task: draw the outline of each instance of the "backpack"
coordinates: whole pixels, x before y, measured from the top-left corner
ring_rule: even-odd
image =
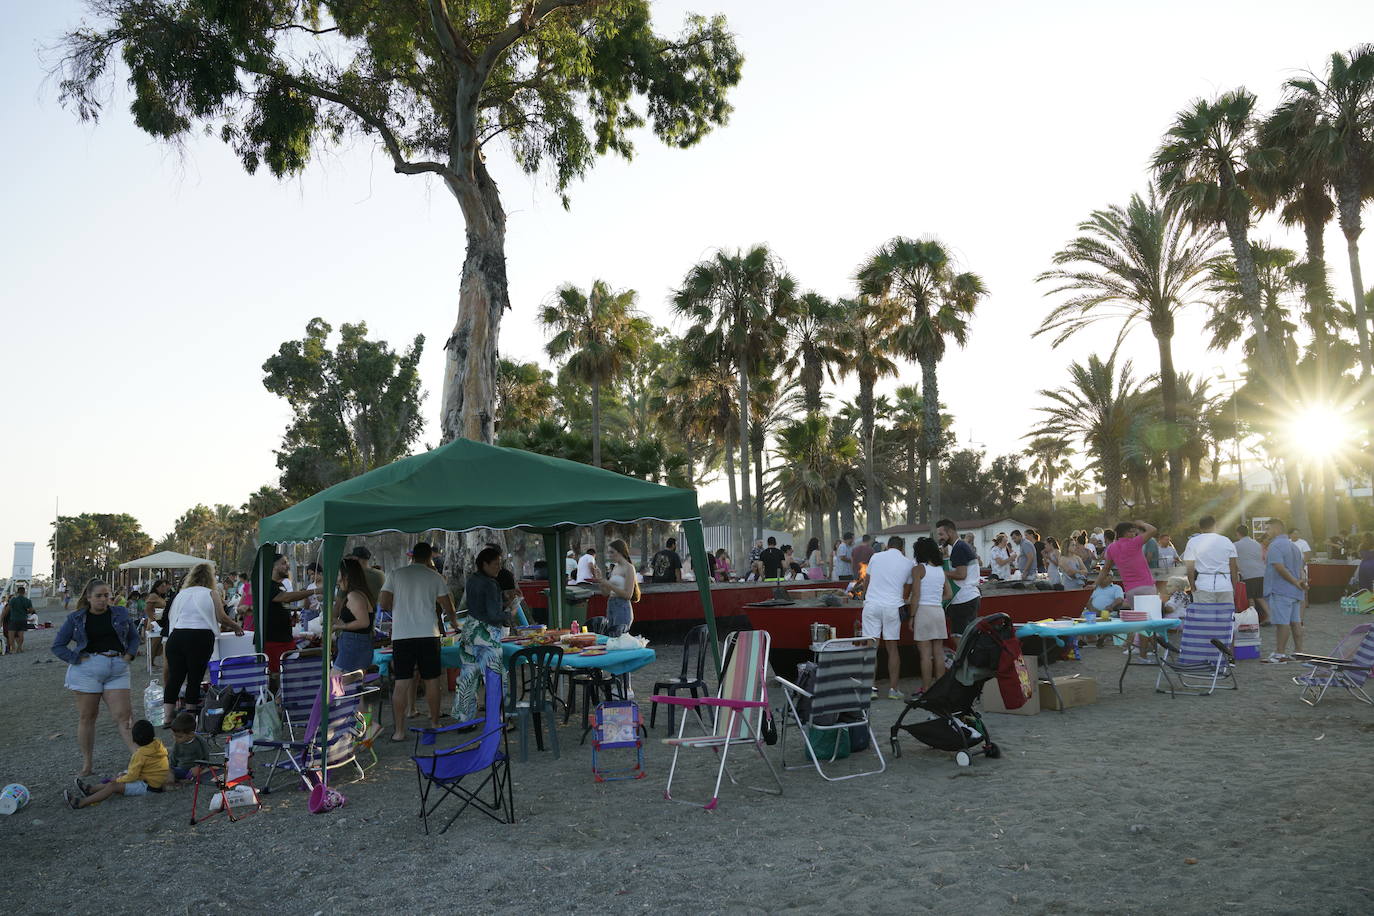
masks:
[[[237,690],[229,686],[208,688],[197,722],[197,732],[210,735],[241,730],[251,723],[255,703],[255,699],[245,691]]]

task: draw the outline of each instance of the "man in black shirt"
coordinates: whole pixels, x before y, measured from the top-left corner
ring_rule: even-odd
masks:
[[[18,653],[23,651],[24,639],[28,624],[28,616],[33,607],[31,601],[26,597],[26,586],[18,586],[15,595],[9,599],[0,615],[5,617],[3,627],[9,640],[10,652]]]
[[[676,551],[676,538],[668,538],[663,549],[659,551],[652,557],[650,569],[651,574],[650,581],[656,583],[670,583],[682,581],[682,570],[683,566],[680,555]]]
[[[782,576],[782,569],[785,559],[784,552],[777,547],[775,536],[768,536],[767,541],[767,546],[760,555],[760,560],[764,566],[764,580],[780,580]]]

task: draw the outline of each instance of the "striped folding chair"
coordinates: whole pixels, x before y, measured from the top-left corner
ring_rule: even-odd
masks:
[[[214,686],[229,686],[256,696],[262,691],[269,691],[268,659],[263,653],[254,655],[230,656],[210,663],[209,669],[210,683]]]
[[[327,768],[331,770],[351,764],[357,769],[359,779],[365,778],[365,772],[357,757],[362,729],[361,722],[363,705],[379,691],[377,687],[362,687],[362,671],[331,677],[331,695],[327,721],[324,716],[321,690],[317,684],[311,713],[299,740],[279,741],[254,741],[254,746],[276,751],[275,758],[267,765],[270,769],[267,784],[261,789],[264,794],[270,792],[273,777],[279,772],[295,772],[303,788],[309,790],[326,778],[323,769],[327,757]]]
[[[790,712],[812,764],[824,780],[835,781],[881,773],[886,765],[870,723],[869,714],[876,657],[876,640],[869,638],[845,638],[825,641],[816,654],[814,682],[808,690],[781,677],[775,677],[776,683],[783,688]],[[837,777],[826,774],[812,744],[812,732],[847,729],[858,726],[869,730],[870,744],[877,758],[878,767]],[[787,766],[785,762],[787,719],[785,715],[781,727],[781,753],[784,769],[803,769],[807,764]],[[841,743],[837,740],[829,762],[835,762]]]
[[[1312,707],[1321,701],[1329,689],[1334,686],[1344,688],[1353,698],[1370,705],[1374,705],[1374,701],[1364,689],[1374,667],[1374,627],[1363,625],[1364,630],[1363,637],[1354,647],[1354,652],[1346,656],[1339,645],[1330,657],[1296,653],[1292,657],[1308,666],[1308,671],[1293,678],[1294,683],[1302,687],[1299,698]]]
[[[1183,621],[1179,648],[1175,649],[1164,634],[1159,634],[1159,672],[1156,683],[1156,692],[1165,692],[1164,684],[1172,698],[1179,693],[1187,695],[1209,695],[1217,689],[1238,689],[1235,661],[1230,648],[1234,625],[1235,608],[1233,602],[1221,603],[1196,603],[1189,606]]]
[[[710,707],[714,714],[707,719],[700,716],[682,716],[677,737],[662,739],[664,744],[674,747],[664,798],[672,800],[671,789],[680,752],[684,749],[710,749],[719,757],[719,766],[712,797],[701,806],[708,810],[716,809],[722,779],[728,774],[733,784],[740,784],[726,767],[730,748],[739,745],[752,745],[767,767],[778,788],[748,786],[756,791],[782,795],[782,784],[764,749],[763,724],[767,708],[769,632],[749,630],[730,633],[725,642],[726,662],[716,697],[703,697],[654,695],[650,701],[680,706],[697,711],[703,706]],[[695,736],[685,735],[690,720],[698,721],[706,733]]]

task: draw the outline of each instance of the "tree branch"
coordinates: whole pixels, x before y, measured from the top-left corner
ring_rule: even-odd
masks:
[[[351,111],[354,115],[377,131],[393,160],[394,171],[401,174],[435,173],[444,177],[457,177],[442,163],[431,161],[411,161],[406,159],[396,135],[381,117],[360,106],[357,102],[341,94],[325,88],[288,72],[277,71],[255,66],[240,58],[235,58],[236,65],[248,72],[272,79],[279,79],[297,89],[316,98],[337,104]]]
[[[458,36],[448,12],[446,0],[427,0],[432,22],[439,44],[451,61],[456,65],[461,63],[469,67],[473,66],[476,61],[474,54],[464,41]]]
[[[484,80],[501,54],[519,39],[535,29],[545,16],[557,9],[581,5],[588,0],[542,0],[538,3],[528,2],[520,17],[495,36],[484,51],[477,65],[479,79]]]

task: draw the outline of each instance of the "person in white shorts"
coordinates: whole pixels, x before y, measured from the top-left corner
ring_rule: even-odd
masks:
[[[887,543],[887,549],[874,554],[868,563],[866,573],[860,585],[864,590],[865,601],[862,613],[862,633],[864,637],[878,639],[886,649],[889,683],[888,698],[900,699],[904,696],[898,688],[900,661],[898,647],[901,625],[901,610],[906,607],[909,616],[916,610],[910,605],[916,596],[908,597],[907,593],[912,582],[914,562],[904,554],[904,540],[898,536],[891,536]]]

